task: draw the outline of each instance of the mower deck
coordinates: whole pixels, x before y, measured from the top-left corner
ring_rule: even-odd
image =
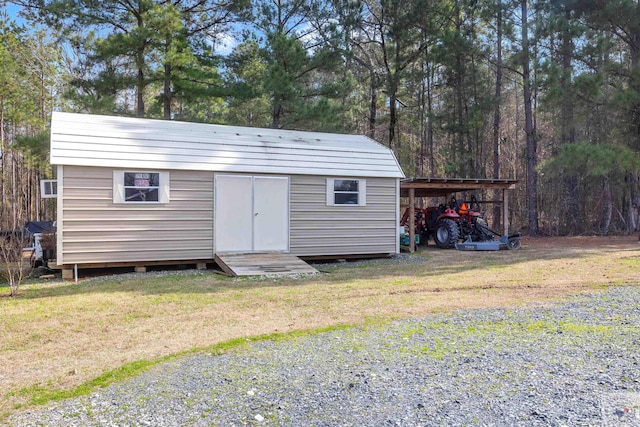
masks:
[[[470,235],[466,240],[461,243],[456,243],[454,247],[458,250],[477,251],[497,251],[503,249],[520,249],[520,234],[515,234],[517,235],[507,236],[508,235],[501,236],[499,240],[487,241],[472,241]]]

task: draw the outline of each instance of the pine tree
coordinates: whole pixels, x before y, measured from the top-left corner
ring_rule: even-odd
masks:
[[[342,58],[339,52],[329,49],[318,40],[318,33],[310,24],[314,14],[323,12],[317,3],[304,0],[279,0],[274,2],[261,1],[258,5],[257,27],[264,36],[263,59],[267,66],[265,76],[264,90],[268,93],[271,105],[271,126],[275,128],[304,128],[312,130],[337,131],[341,129],[341,106],[339,101],[350,88],[336,78],[335,71],[341,64]]]
[[[156,0],[100,0],[24,0],[23,4],[31,17],[64,31],[65,38],[82,54],[80,66],[83,70],[73,82],[78,92],[73,96],[77,102],[90,101],[80,107],[112,108],[114,112],[125,113],[130,110],[129,97],[132,90],[134,98],[134,115],[142,117],[147,111],[150,85],[161,81],[161,92],[162,116],[169,119],[172,115],[173,93],[179,85],[184,90],[205,90],[213,83],[205,78],[199,80],[192,77],[201,68],[199,58],[211,57],[211,49],[206,47],[206,40],[212,38],[230,22],[246,14],[249,6],[248,0],[231,2],[211,0],[179,0],[170,4]],[[192,84],[181,84],[186,80]]]

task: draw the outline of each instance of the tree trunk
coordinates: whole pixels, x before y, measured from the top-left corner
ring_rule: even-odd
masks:
[[[533,122],[532,101],[530,75],[530,62],[527,0],[521,0],[521,10],[522,24],[521,28],[522,48],[522,66],[523,90],[525,117],[525,125],[527,160],[526,180],[527,182],[527,208],[529,235],[534,236],[538,235],[538,218],[537,195],[537,174],[536,170],[537,162],[537,145],[535,137]]]
[[[14,149],[10,147],[11,161],[11,203],[12,215],[11,230],[15,230],[17,226],[18,222],[18,196],[17,192],[18,182],[17,170],[16,159],[16,154]],[[15,136],[15,128],[13,133]]]
[[[573,66],[572,68],[573,42],[569,29],[562,32],[562,70],[561,83],[563,91],[561,107],[561,145],[575,143],[576,134],[574,122],[574,104],[572,84]],[[570,12],[566,11],[565,18],[568,22],[570,18]]]
[[[467,171],[470,178],[486,178],[486,159],[484,155],[484,142],[480,132],[481,130],[480,126],[474,123],[473,128],[473,136],[469,131],[468,139],[469,161],[469,167]],[[471,82],[472,86],[471,88],[473,99],[474,99],[472,107],[476,107],[478,105],[480,96],[478,92],[477,70],[476,57],[475,53],[473,53],[471,59]],[[469,109],[467,101],[466,116],[467,123],[469,120]]]
[[[1,167],[0,174],[0,229],[2,230],[6,229],[6,199],[5,191],[6,169],[6,158],[7,154],[4,131],[5,127],[4,110],[3,106],[4,100],[0,97],[0,165]]]
[[[569,28],[571,17],[570,11],[567,10],[564,17],[566,22],[566,28],[561,34],[562,39],[561,46],[562,69],[561,82],[562,89],[561,114],[561,126],[560,145],[571,144],[575,143],[576,135],[576,131],[574,121],[574,98],[571,78],[573,74],[572,60],[574,47],[573,40]],[[578,180],[576,176],[569,176],[564,179],[564,186],[566,193],[566,199],[567,203],[560,202],[565,208],[560,210],[560,215],[567,218],[568,226],[568,232],[575,235],[579,230],[582,219],[582,213],[580,209],[575,208],[580,206],[579,199]]]
[[[272,111],[272,128],[276,129],[280,129],[281,124],[280,124],[282,112],[282,102],[278,99],[274,99],[274,103]]]
[[[606,179],[604,179],[603,186],[604,210],[603,214],[602,231],[603,235],[607,236],[609,233],[612,220],[613,208],[612,196],[611,194],[609,181]]]
[[[633,103],[631,110],[631,135],[633,139],[630,145],[636,150],[640,150],[640,103],[637,99],[640,94],[640,31],[630,35],[631,43],[629,44],[631,68],[630,87],[634,92],[636,99]],[[640,4],[636,7],[640,10]]]
[[[376,79],[375,68],[371,59],[368,67],[369,75],[369,95],[370,101],[369,106],[368,129],[368,136],[372,139],[376,140],[376,131],[377,109],[377,100]]]
[[[629,47],[631,60],[631,86],[636,95],[640,95],[640,32],[636,26],[636,32],[630,36],[632,41]],[[634,103],[632,112],[633,116],[632,125],[632,141],[629,145],[637,151],[640,151],[640,103],[637,99]],[[631,197],[638,202],[637,209],[640,214],[640,186],[636,185],[631,185]],[[640,4],[636,4],[636,12],[640,12]],[[640,174],[638,174],[638,180],[640,183]],[[640,223],[637,228],[640,230]],[[640,238],[640,232],[638,236]]]
[[[143,41],[143,45],[137,47],[136,56],[137,77],[136,82],[136,117],[143,117],[145,110],[144,94],[145,84],[145,72],[144,68],[145,62],[145,45]],[[141,1],[136,14],[137,26],[140,28],[144,27],[143,11],[142,7],[143,3]]]
[[[460,164],[464,164],[465,156],[464,104],[463,77],[462,79],[463,69],[462,59],[460,53],[456,53],[455,85],[456,107],[456,120],[457,124],[456,135],[456,147],[457,155],[454,155],[453,161],[460,161]],[[461,175],[462,171],[459,166],[457,173]]]
[[[145,86],[144,65],[144,52],[139,51],[137,54],[137,59],[136,61],[138,69],[137,71],[136,94],[136,117],[143,117],[145,112],[144,93]]]
[[[435,75],[434,67],[430,67],[428,75],[427,88],[427,115],[428,119],[427,136],[427,141],[429,148],[429,176],[434,178],[435,174],[435,167],[434,144],[433,110],[433,96],[432,92],[433,82],[435,78],[434,73]]]
[[[498,0],[498,6],[496,20],[497,35],[496,46],[496,77],[495,90],[494,109],[493,132],[493,179],[500,179],[500,144],[501,106],[502,80],[503,76],[502,57],[502,1]],[[495,204],[493,210],[493,227],[495,231],[501,228],[501,205]],[[499,189],[494,192],[494,197],[497,201],[501,197],[502,193]]]
[[[462,80],[460,76],[462,71],[460,70],[461,62],[458,54],[457,62],[456,81],[456,86],[455,90],[456,96],[456,119],[457,123],[456,138],[457,156],[454,157],[453,161],[459,160],[464,161],[465,152],[464,139],[464,113]],[[463,171],[458,170],[459,175]]]
[[[421,78],[420,81],[418,101],[419,103],[419,131],[420,149],[417,157],[416,172],[416,176],[424,176],[425,163],[427,140],[427,129],[426,106],[426,96],[427,89],[425,81],[426,74],[425,69],[425,61],[420,61],[420,74]]]
[[[165,120],[171,120],[172,93],[171,86],[171,77],[172,69],[170,64],[166,63],[164,65],[164,69],[163,106],[163,115]]]
[[[630,184],[630,206],[631,210],[630,214],[631,220],[631,232],[640,231],[640,192],[638,191],[640,188],[640,173],[630,176],[631,183]],[[640,239],[640,233],[639,236]]]
[[[395,81],[392,81],[389,87],[389,115],[388,136],[388,140],[389,148],[395,151],[395,132],[397,120],[397,87]]]

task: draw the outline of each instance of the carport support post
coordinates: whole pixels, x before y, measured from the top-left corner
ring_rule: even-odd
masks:
[[[503,234],[508,236],[508,190],[503,188],[502,192],[502,196],[503,204],[502,202],[503,212],[503,224],[504,230]]]
[[[415,192],[415,188],[409,188],[409,216],[408,220],[409,224],[409,249],[412,254],[415,250],[415,210],[414,206]]]

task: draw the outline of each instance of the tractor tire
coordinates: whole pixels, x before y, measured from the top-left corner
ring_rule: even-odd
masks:
[[[449,249],[454,248],[460,237],[460,232],[458,226],[455,221],[447,218],[442,219],[436,223],[436,229],[434,234],[434,238],[436,245],[440,248],[445,249]]]

